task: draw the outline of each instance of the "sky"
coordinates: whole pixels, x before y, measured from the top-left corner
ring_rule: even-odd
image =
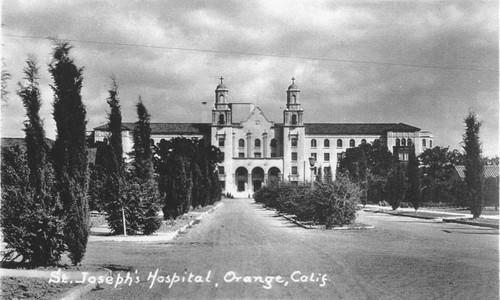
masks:
[[[405,123],[434,133],[434,145],[460,149],[466,114],[473,111],[482,122],[481,137],[484,156],[498,155],[499,133],[499,5],[497,1],[210,1],[10,1],[2,1],[2,54],[5,69],[12,75],[8,83],[9,100],[2,103],[2,137],[22,137],[25,111],[16,93],[28,57],[35,57],[40,67],[39,80],[43,103],[41,114],[49,138],[55,138],[56,134],[52,113],[53,94],[50,87],[52,80],[48,70],[54,45],[49,38],[67,41],[74,47],[70,53],[78,67],[84,67],[82,97],[87,110],[88,130],[105,123],[108,110],[107,99],[112,75],[117,79],[124,121],[134,122],[136,118],[135,106],[140,96],[150,112],[152,122],[208,122],[214,101],[214,91],[222,75],[228,88],[231,102],[249,102],[258,105],[270,120],[282,122],[282,111],[286,102],[286,90],[293,76],[300,89],[305,122],[364,123]]]

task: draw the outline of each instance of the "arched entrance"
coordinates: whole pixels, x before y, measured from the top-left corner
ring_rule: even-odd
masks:
[[[281,173],[279,169],[280,168],[275,167],[271,167],[268,172],[268,179],[269,183],[279,182],[281,179]]]
[[[264,180],[264,171],[262,168],[258,167],[257,167],[252,170],[252,177],[253,191],[257,191],[258,190],[262,187],[262,183]]]
[[[244,192],[247,188],[248,177],[248,173],[247,169],[243,167],[240,167],[236,169],[235,176],[237,188],[237,192]]]

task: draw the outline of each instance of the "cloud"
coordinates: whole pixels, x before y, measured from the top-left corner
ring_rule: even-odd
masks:
[[[3,3],[3,34],[62,38],[72,40],[74,61],[85,68],[83,96],[88,111],[89,129],[105,122],[107,106],[106,101],[110,75],[114,74],[118,80],[124,121],[135,120],[135,104],[140,94],[152,113],[152,119],[159,122],[199,121],[203,111],[202,101],[212,102],[215,88],[221,75],[225,77],[232,101],[257,103],[271,120],[280,121],[290,79],[294,75],[300,87],[306,122],[403,122],[434,132],[436,144],[458,148],[463,128],[462,120],[471,108],[484,117],[483,131],[485,154],[490,155],[498,154],[498,73],[486,70],[498,70],[498,2],[334,1],[265,1],[253,2],[231,1],[180,1],[96,1],[11,1]],[[51,113],[52,94],[48,86],[52,80],[45,68],[50,61],[51,43],[45,40],[3,36],[3,54],[13,78],[9,84],[12,100],[2,107],[2,135],[19,135],[24,113],[15,93],[27,53],[36,53],[42,67],[40,83],[43,87],[44,116],[49,135],[55,136]],[[327,60],[302,59],[307,57]],[[250,54],[275,54],[270,56]]]

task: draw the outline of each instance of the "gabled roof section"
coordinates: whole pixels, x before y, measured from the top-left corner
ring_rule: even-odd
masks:
[[[332,135],[380,135],[387,131],[404,132],[413,132],[418,131],[421,129],[402,123],[305,123],[305,133],[312,135],[316,134],[321,135],[329,134]]]
[[[500,169],[498,165],[485,165],[483,171],[483,176],[486,178],[494,178],[499,177],[500,171]],[[461,165],[454,165],[455,169],[459,177],[463,180],[465,179],[465,166]]]
[[[211,127],[209,123],[150,123],[151,130],[151,134],[161,134],[184,135],[209,135]],[[128,131],[132,131],[136,123],[128,122],[122,122],[122,130]],[[108,131],[109,129],[108,123],[94,128],[96,130]]]
[[[262,115],[262,116],[266,122],[271,124],[272,126],[273,122],[271,121],[269,121],[269,120],[265,115],[263,111],[258,107],[255,107],[246,119],[239,123],[242,124],[243,124],[248,121],[254,116],[257,116],[258,114]]]

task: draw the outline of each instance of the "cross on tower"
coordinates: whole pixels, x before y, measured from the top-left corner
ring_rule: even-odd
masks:
[[[292,84],[294,84],[295,78],[293,77],[290,79],[292,80]]]
[[[221,82],[222,85],[223,83],[223,79],[225,79],[221,76],[220,78]]]

